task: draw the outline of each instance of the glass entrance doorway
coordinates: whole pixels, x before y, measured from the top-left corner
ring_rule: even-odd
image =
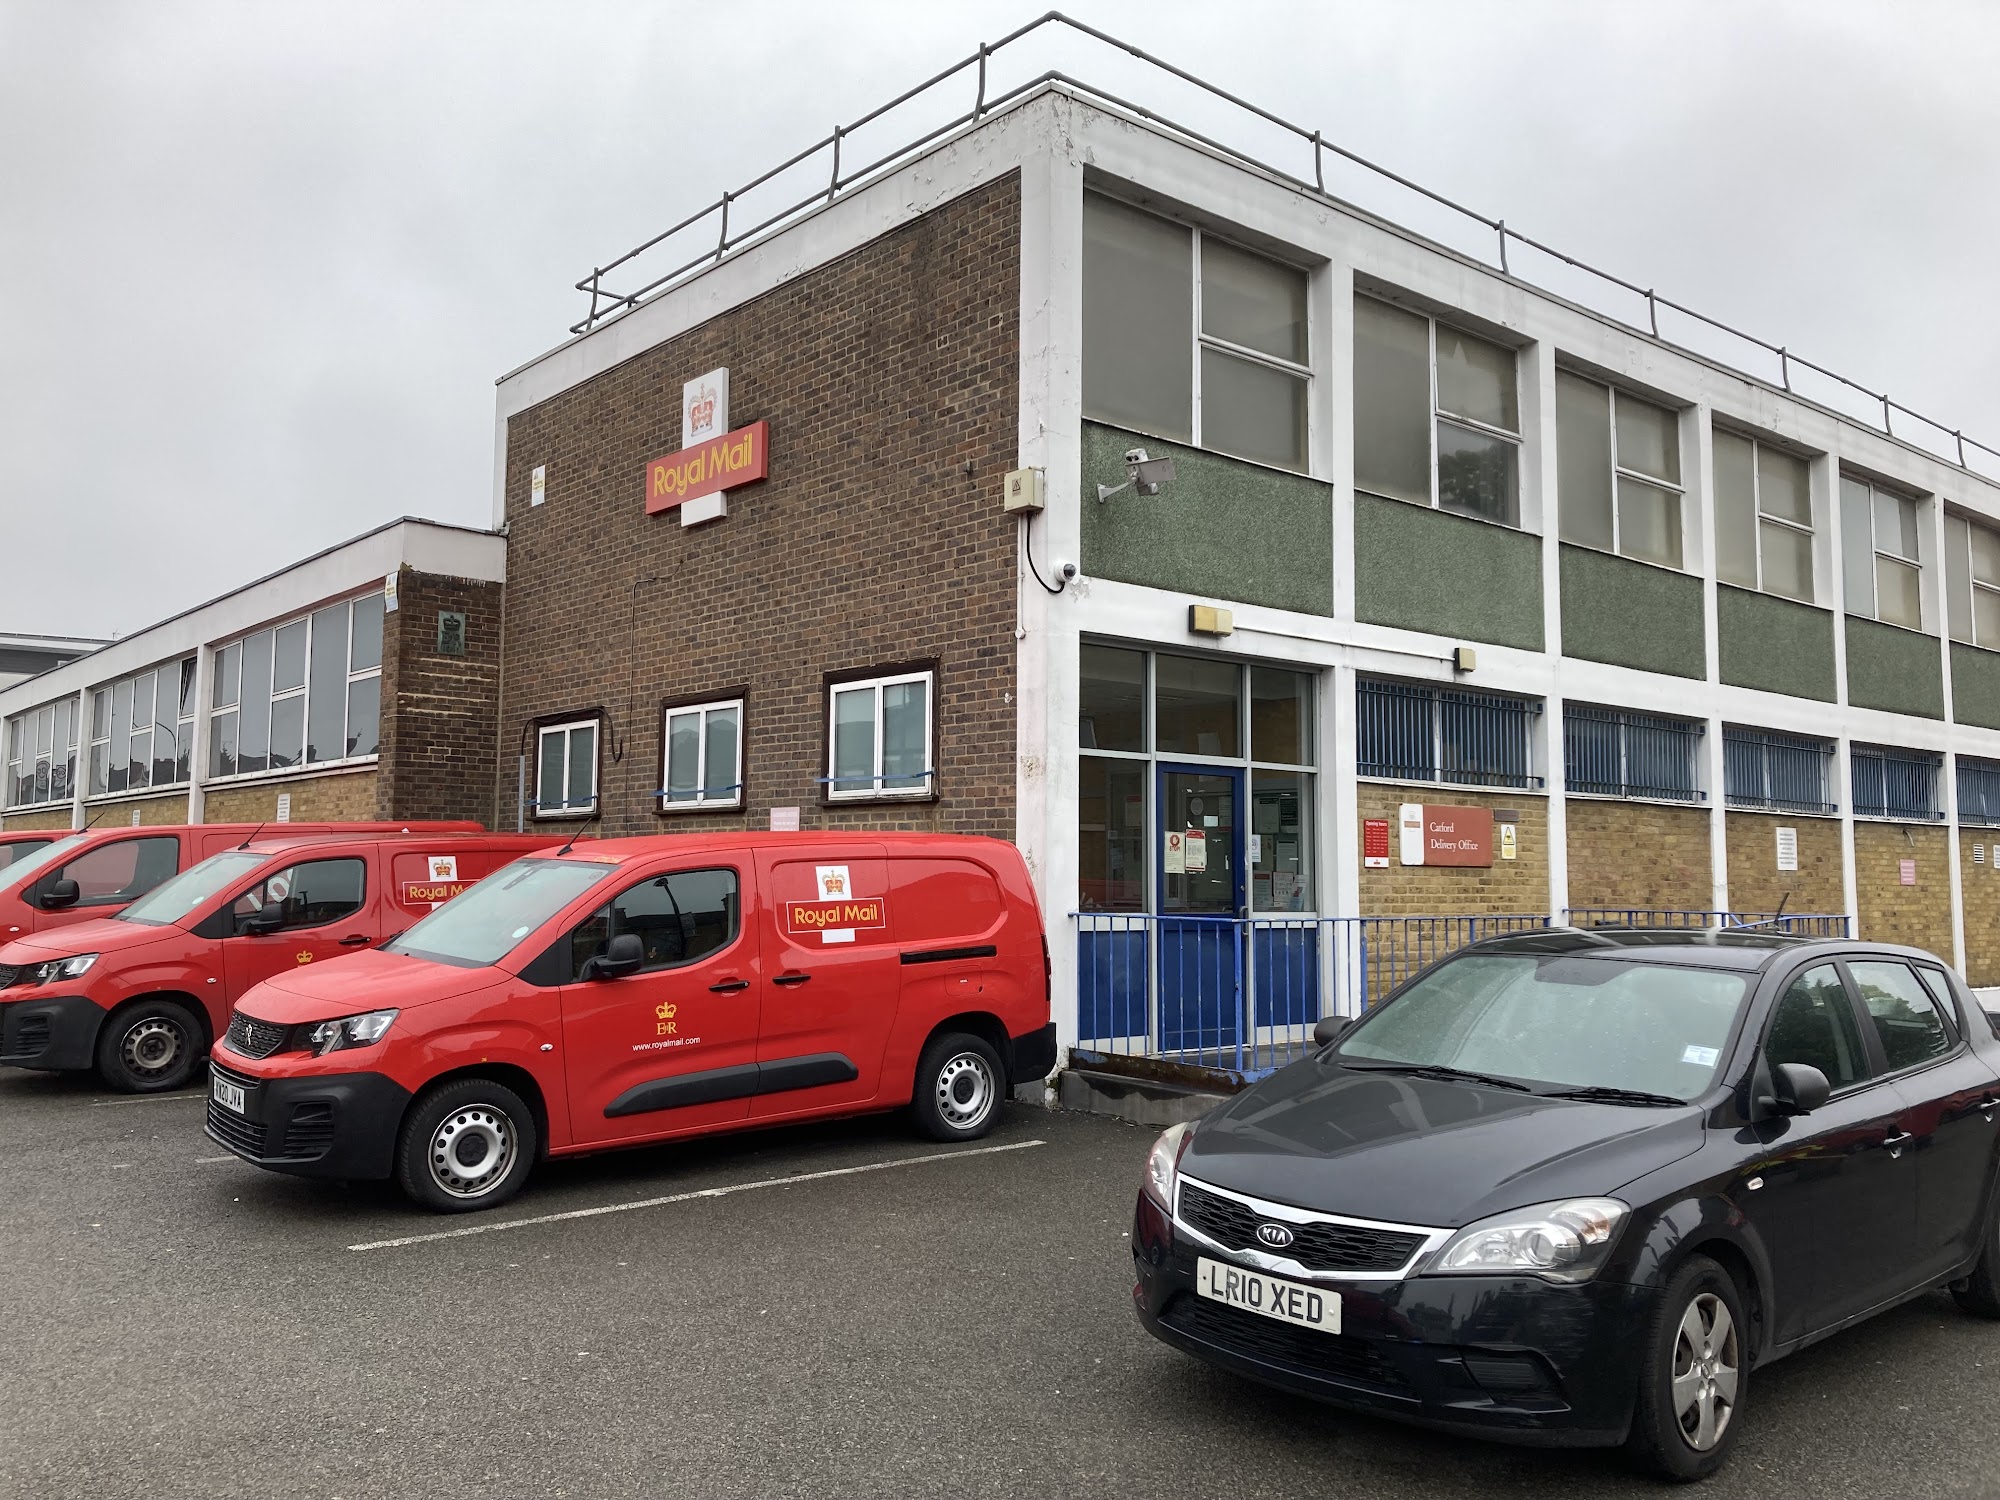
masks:
[[[1243,771],[1163,764],[1158,767],[1159,814],[1158,895],[1160,1045],[1164,1051],[1210,1050],[1237,1044],[1241,1023],[1242,927],[1237,919],[1247,914],[1242,837]]]

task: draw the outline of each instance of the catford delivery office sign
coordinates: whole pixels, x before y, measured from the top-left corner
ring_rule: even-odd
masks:
[[[768,422],[760,421],[734,431],[728,430],[728,369],[715,370],[683,385],[683,450],[649,462],[646,475],[646,507],[649,515],[678,509],[683,527],[727,516],[724,491],[768,477]]]
[[[1399,812],[1401,865],[1488,867],[1493,864],[1494,820],[1491,809],[1480,807],[1402,804]]]

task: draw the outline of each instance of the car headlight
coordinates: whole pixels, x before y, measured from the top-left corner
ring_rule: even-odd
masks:
[[[353,1016],[321,1022],[313,1027],[308,1038],[314,1054],[324,1056],[333,1051],[372,1045],[382,1038],[399,1013],[397,1009],[383,1009]]]
[[[1605,1263],[1618,1230],[1630,1210],[1625,1203],[1610,1198],[1580,1198],[1540,1204],[1485,1219],[1458,1231],[1434,1257],[1422,1274],[1532,1274],[1551,1281],[1580,1282],[1589,1279]]]
[[[1160,1135],[1151,1148],[1142,1181],[1142,1190],[1171,1215],[1179,1160],[1192,1130],[1191,1124],[1183,1122],[1170,1127]]]
[[[88,953],[42,963],[35,971],[36,983],[46,983],[80,977],[94,965],[100,955],[94,953]]]

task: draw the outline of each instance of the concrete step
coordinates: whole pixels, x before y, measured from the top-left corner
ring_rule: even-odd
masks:
[[[1097,1069],[1072,1067],[1059,1075],[1057,1095],[1061,1108],[1109,1115],[1139,1124],[1162,1127],[1198,1118],[1227,1101],[1228,1095],[1188,1083],[1142,1078]]]

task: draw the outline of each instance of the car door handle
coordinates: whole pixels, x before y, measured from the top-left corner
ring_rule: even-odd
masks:
[[[339,940],[339,946],[348,947],[367,945],[371,940],[366,935],[349,935]]]
[[[719,994],[732,993],[749,988],[750,982],[740,978],[733,978],[718,982],[709,986],[710,992]]]
[[[2000,1106],[2000,1100],[1990,1095],[1979,1100],[1978,1107],[1988,1123],[1992,1123],[1994,1110]]]
[[[795,986],[807,982],[812,976],[806,973],[789,973],[776,976],[771,981],[775,986]]]
[[[1899,1158],[1903,1149],[1915,1138],[1912,1134],[1898,1130],[1893,1132],[1884,1139],[1883,1144],[1889,1151],[1892,1158]]]

